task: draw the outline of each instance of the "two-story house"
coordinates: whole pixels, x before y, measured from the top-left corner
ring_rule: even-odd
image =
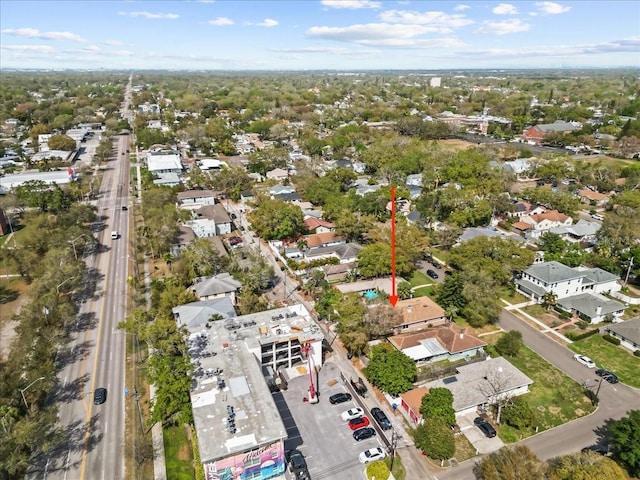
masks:
[[[179,208],[192,209],[199,208],[206,205],[215,205],[215,192],[211,190],[187,190],[189,191],[177,192],[177,202]]]
[[[555,261],[535,264],[526,269],[515,282],[518,290],[525,295],[541,303],[548,293],[553,293],[560,308],[589,318],[591,322],[596,323],[605,320],[609,315],[613,321],[619,320],[624,312],[625,305],[601,294],[615,292],[622,289],[617,276],[598,268],[590,268],[582,267],[572,268]]]
[[[525,215],[520,218],[520,220],[512,225],[515,230],[521,232],[531,238],[536,239],[546,232],[556,227],[569,226],[572,224],[572,218],[555,210],[551,210],[538,214]]]
[[[236,293],[240,290],[242,283],[234,278],[231,274],[226,272],[208,277],[199,277],[191,287],[192,292],[197,296],[200,301],[216,299],[216,298],[227,297],[231,299],[233,305],[237,305]]]
[[[232,221],[225,209],[220,203],[213,205],[206,205],[192,211],[193,219],[184,223],[191,228],[196,236],[201,238],[232,233]]]

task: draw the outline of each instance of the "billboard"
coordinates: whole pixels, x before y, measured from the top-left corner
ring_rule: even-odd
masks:
[[[277,441],[270,444],[262,446],[253,450],[227,457],[218,461],[204,463],[205,476],[206,480],[265,480],[280,475],[284,472],[286,464],[284,452],[284,445],[283,441]]]

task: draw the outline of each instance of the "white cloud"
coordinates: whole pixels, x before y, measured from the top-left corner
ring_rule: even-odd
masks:
[[[462,15],[458,14],[451,15],[438,11],[432,11],[422,12],[398,10],[388,10],[380,14],[380,19],[386,22],[419,25],[429,24],[432,28],[432,32],[447,33],[453,31],[450,29],[466,26],[474,23],[474,21]]]
[[[130,12],[120,11],[119,10],[118,15],[132,17],[132,18],[141,17],[148,19],[163,19],[174,20],[180,17],[178,14],[170,13],[155,13],[144,11],[134,11]]]
[[[27,38],[35,38],[47,40],[66,40],[80,42],[86,41],[78,35],[70,32],[42,32],[37,29],[29,28],[20,28],[18,29],[3,29],[0,33]]]
[[[530,29],[530,25],[525,23],[518,19],[512,19],[498,22],[485,21],[480,28],[475,31],[475,33],[481,33],[501,35],[527,31]]]
[[[381,7],[381,2],[368,0],[321,0],[321,4],[326,7],[344,9],[363,9],[367,8],[372,9],[376,9]]]
[[[211,25],[218,26],[224,26],[233,25],[234,21],[226,17],[218,17],[207,22]]]
[[[447,38],[435,39],[418,39],[414,37],[434,32],[434,28],[420,25],[376,23],[374,24],[360,24],[343,27],[334,27],[322,26],[309,28],[306,33],[309,36],[359,44],[359,45],[416,48],[439,46],[443,47],[462,46],[462,42],[456,39]]]
[[[267,18],[261,22],[256,24],[257,26],[266,27],[268,28],[277,26],[279,23],[279,22],[273,19]]]
[[[349,48],[330,47],[318,46],[310,46],[308,47],[277,48],[271,48],[270,51],[285,53],[299,53],[320,54],[343,55],[361,55],[364,50]],[[363,52],[367,54],[371,52]]]
[[[468,5],[464,4],[460,4],[455,7],[454,6],[454,11],[462,11],[472,8]]]
[[[51,54],[55,52],[55,50],[53,47],[46,45],[1,45],[0,49],[9,51],[26,52],[36,52],[40,53]]]
[[[110,39],[103,42],[104,44],[112,46],[120,46],[124,43],[118,40],[112,40]]]
[[[557,3],[548,1],[544,1],[542,2],[538,2],[535,4],[543,13],[548,14],[558,14],[565,13],[571,10],[571,7],[561,5]]]
[[[519,13],[517,9],[514,5],[502,3],[492,9],[492,13],[493,13],[497,15],[515,15]]]

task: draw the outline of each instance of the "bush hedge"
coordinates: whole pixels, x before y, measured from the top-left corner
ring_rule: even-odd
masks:
[[[603,337],[603,339],[615,345],[620,345],[621,341],[617,338],[609,334],[604,334]]]
[[[594,329],[588,331],[584,333],[578,334],[574,332],[569,332],[564,336],[573,341],[583,340],[582,339],[588,338],[598,333],[599,331],[598,329]]]
[[[634,356],[639,357],[640,357],[640,349],[634,351]]]

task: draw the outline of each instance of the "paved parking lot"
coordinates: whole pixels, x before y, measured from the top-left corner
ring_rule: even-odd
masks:
[[[319,401],[316,405],[302,401],[308,394],[309,376],[297,377],[289,382],[288,390],[273,394],[290,437],[285,442],[285,450],[298,449],[305,456],[312,480],[339,480],[363,478],[363,465],[359,463],[358,456],[361,451],[381,445],[377,435],[373,438],[358,442],[353,439],[352,432],[339,416],[342,412],[357,405],[352,401],[332,406],[328,399],[333,394],[346,391],[340,379],[340,372],[336,365],[328,361],[321,370],[317,384]]]

